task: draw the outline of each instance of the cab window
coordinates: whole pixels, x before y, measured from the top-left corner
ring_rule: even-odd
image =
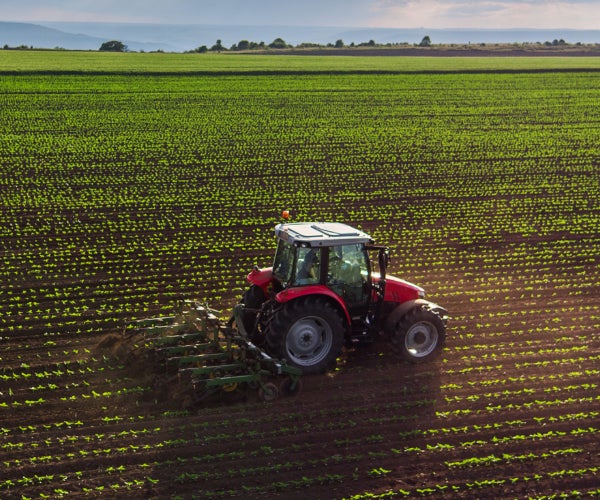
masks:
[[[300,247],[297,250],[297,255],[295,277],[295,284],[299,285],[318,284],[320,280],[321,268],[320,248]]]
[[[328,284],[336,293],[342,297],[349,303],[359,303],[364,301],[365,288],[364,285],[368,280],[369,271],[368,262],[368,257],[364,245],[358,244],[329,247],[329,255]]]
[[[282,284],[286,285],[291,280],[295,256],[295,247],[289,243],[283,240],[279,240],[275,256],[273,267],[273,274]]]

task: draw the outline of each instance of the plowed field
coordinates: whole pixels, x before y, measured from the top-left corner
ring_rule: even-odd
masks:
[[[192,59],[201,67],[159,75],[170,55],[149,55],[147,74],[87,70],[64,73],[7,71],[0,74],[1,285],[0,295],[0,498],[281,498],[350,499],[420,497],[469,498],[546,498],[600,496],[600,269],[600,122],[598,69],[553,69],[551,58],[531,61],[536,71],[504,72],[487,59],[463,72],[404,72],[400,61],[382,71],[346,68],[331,74],[311,70],[311,57],[290,75],[283,56],[260,74],[206,69],[213,59]],[[176,298],[196,297],[227,313],[239,298],[252,264],[269,265],[274,244],[270,232],[282,208],[290,209],[295,220],[334,220],[358,226],[392,249],[391,273],[423,286],[431,299],[451,311],[446,348],[436,362],[414,366],[395,360],[384,340],[343,353],[336,369],[325,375],[304,377],[300,394],[265,404],[252,390],[220,393],[211,404],[190,411],[152,388],[149,376],[97,347],[103,335],[117,332],[126,320],[169,313]]]

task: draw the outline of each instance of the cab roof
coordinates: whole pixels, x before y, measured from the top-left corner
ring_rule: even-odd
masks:
[[[360,244],[373,243],[372,238],[367,234],[357,229],[342,223],[324,222],[300,222],[296,223],[284,223],[278,224],[275,228],[275,236],[297,246],[307,246],[311,247],[344,245],[349,244]]]

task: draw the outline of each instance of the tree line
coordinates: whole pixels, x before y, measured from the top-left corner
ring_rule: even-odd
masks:
[[[200,46],[187,52],[188,53],[197,53],[235,51],[245,51],[275,49],[287,49],[296,48],[300,49],[313,48],[335,48],[340,49],[346,47],[352,48],[356,47],[409,46],[409,42],[380,44],[372,40],[356,44],[353,42],[346,45],[342,39],[338,39],[335,43],[321,44],[308,42],[304,42],[296,45],[289,44],[281,38],[276,38],[270,43],[241,40],[228,48],[222,44],[222,40],[218,39],[215,44],[209,47],[205,45]],[[125,44],[117,40],[111,40],[101,44],[99,51],[106,52],[127,52],[128,48]],[[555,39],[552,42],[548,41],[544,42],[544,46],[561,46],[570,45],[563,39]],[[428,47],[432,46],[432,42],[429,36],[424,36],[420,42],[413,45],[421,47]],[[30,47],[23,45],[16,47],[11,47],[5,44],[3,50],[34,50],[34,46]],[[581,43],[577,43],[576,46],[581,46]]]
[[[373,40],[356,44],[353,42],[346,45],[342,39],[335,40],[335,43],[321,44],[309,42],[304,42],[297,45],[288,44],[281,38],[276,38],[269,44],[262,42],[255,42],[246,40],[242,40],[228,48],[222,45],[222,41],[218,39],[215,44],[210,47],[204,45],[187,52],[206,53],[204,52],[241,51],[275,49],[304,48],[333,48],[356,47],[369,47],[382,46]],[[431,46],[431,41],[429,36],[425,36],[418,45],[421,46]],[[397,45],[408,45],[408,43],[392,44],[387,43],[386,46]]]
[[[203,45],[186,52],[191,53],[222,52],[225,51],[243,51],[273,49],[306,48],[333,48],[356,47],[369,47],[382,46],[373,40],[357,44],[353,43],[346,45],[342,39],[338,39],[335,43],[323,44],[304,42],[295,46],[286,42],[281,38],[277,38],[267,45],[264,41],[259,42],[255,42],[247,40],[241,40],[228,48],[223,45],[221,39],[218,39],[215,44],[210,47]],[[116,40],[112,40],[103,43],[99,49],[100,51],[115,52],[123,52],[127,51],[127,46],[121,42]],[[429,36],[425,36],[418,45],[421,46],[431,46],[431,41]],[[392,44],[387,43],[386,46],[399,45],[408,45],[408,43]]]

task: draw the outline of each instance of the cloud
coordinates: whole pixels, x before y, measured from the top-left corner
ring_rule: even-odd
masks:
[[[553,28],[598,29],[598,19],[600,19],[600,2],[593,0],[432,0],[375,0],[370,10],[369,26],[386,27],[473,28]]]
[[[186,24],[337,26],[412,28],[564,28],[597,29],[600,16],[600,0],[304,0],[300,2],[289,2],[285,0],[171,0],[164,2],[140,0],[20,0],[2,6],[2,20],[27,21],[65,21],[130,22]]]
[[[20,0],[2,8],[2,19],[17,21],[52,21],[65,22],[70,21],[172,23],[176,24],[283,25],[346,26],[350,25],[363,26],[367,10],[365,6],[369,3],[362,0],[303,0],[303,2],[288,2],[284,0],[171,0],[164,2],[154,2],[146,0]]]

